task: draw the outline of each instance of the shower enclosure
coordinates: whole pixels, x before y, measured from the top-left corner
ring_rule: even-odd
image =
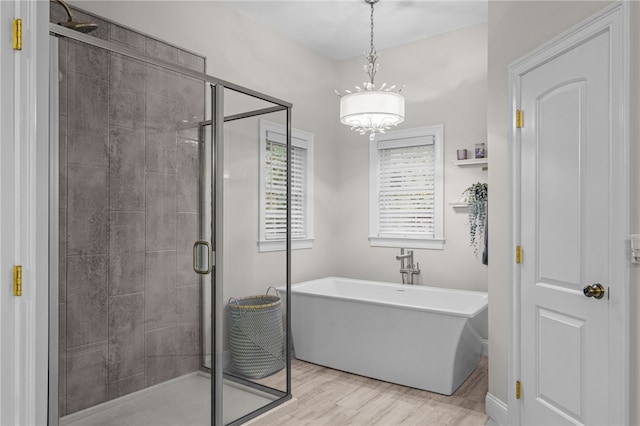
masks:
[[[205,58],[74,8],[73,16],[97,24],[97,29],[88,35],[51,23],[51,116],[52,164],[51,217],[60,225],[51,232],[51,346],[50,424],[241,424],[291,399],[288,301],[281,306],[284,320],[283,369],[265,378],[251,379],[230,368],[228,300],[266,292],[268,286],[290,286],[290,178],[287,172],[287,196],[282,206],[287,216],[286,251],[258,254],[259,118],[282,124],[286,138],[289,165],[291,148],[291,104],[204,74]],[[59,22],[63,16],[52,6],[52,22]]]

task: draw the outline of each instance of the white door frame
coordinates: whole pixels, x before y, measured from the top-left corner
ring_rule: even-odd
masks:
[[[47,423],[48,335],[48,302],[49,174],[49,51],[48,40],[49,2],[33,0],[0,1],[1,42],[3,47],[0,51],[0,137],[0,198],[0,299],[0,424],[42,425]],[[11,50],[11,34],[12,20],[22,18],[22,50]],[[12,295],[12,265],[21,265],[23,273],[23,290],[20,298]]]
[[[515,262],[515,251],[520,242],[521,229],[520,216],[520,132],[515,125],[515,110],[520,108],[521,90],[520,82],[523,75],[595,35],[609,31],[612,49],[612,104],[619,117],[613,117],[613,123],[618,122],[619,126],[612,126],[612,139],[621,141],[621,146],[612,153],[611,166],[613,180],[621,183],[620,190],[612,194],[611,202],[615,211],[610,228],[613,249],[611,267],[612,286],[610,327],[609,332],[609,356],[612,382],[609,390],[611,413],[611,424],[628,424],[629,420],[630,324],[629,298],[630,260],[628,256],[630,197],[629,166],[629,15],[627,2],[616,2],[512,63],[508,66],[508,97],[510,101],[509,124],[509,148],[511,156],[511,183],[510,200],[512,208],[510,234],[512,261],[510,265],[510,276],[512,280],[509,293],[508,380],[508,410],[509,424],[516,425],[521,423],[520,401],[516,400],[516,380],[520,379],[521,360],[520,347],[520,269]],[[527,388],[527,384],[523,382],[523,393]]]

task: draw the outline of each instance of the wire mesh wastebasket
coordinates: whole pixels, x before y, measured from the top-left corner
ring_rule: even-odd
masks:
[[[231,354],[231,369],[236,373],[249,378],[262,378],[272,374],[284,368],[285,364],[283,348],[283,330],[280,297],[266,294],[241,298],[230,298],[228,306],[231,323],[229,335]],[[274,287],[269,287],[267,294],[271,288],[278,293]]]

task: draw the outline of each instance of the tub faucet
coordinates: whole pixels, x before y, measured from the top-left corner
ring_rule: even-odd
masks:
[[[397,261],[398,259],[401,263],[400,271],[402,278],[403,284],[413,285],[413,275],[417,275],[420,274],[419,263],[413,264],[413,251],[408,249],[405,255],[405,249],[401,247],[401,254],[395,257]],[[407,263],[404,262],[407,261]]]

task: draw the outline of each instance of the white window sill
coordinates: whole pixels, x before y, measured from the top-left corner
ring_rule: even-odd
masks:
[[[259,252],[265,252],[282,251],[286,250],[286,242],[282,240],[262,240],[258,242]],[[303,239],[296,239],[291,241],[292,250],[303,249],[309,249],[313,247],[314,238],[307,238]]]
[[[370,237],[369,237],[370,245],[372,247],[385,247],[400,248],[423,249],[443,250],[444,243],[444,239],[423,239],[401,238]]]

